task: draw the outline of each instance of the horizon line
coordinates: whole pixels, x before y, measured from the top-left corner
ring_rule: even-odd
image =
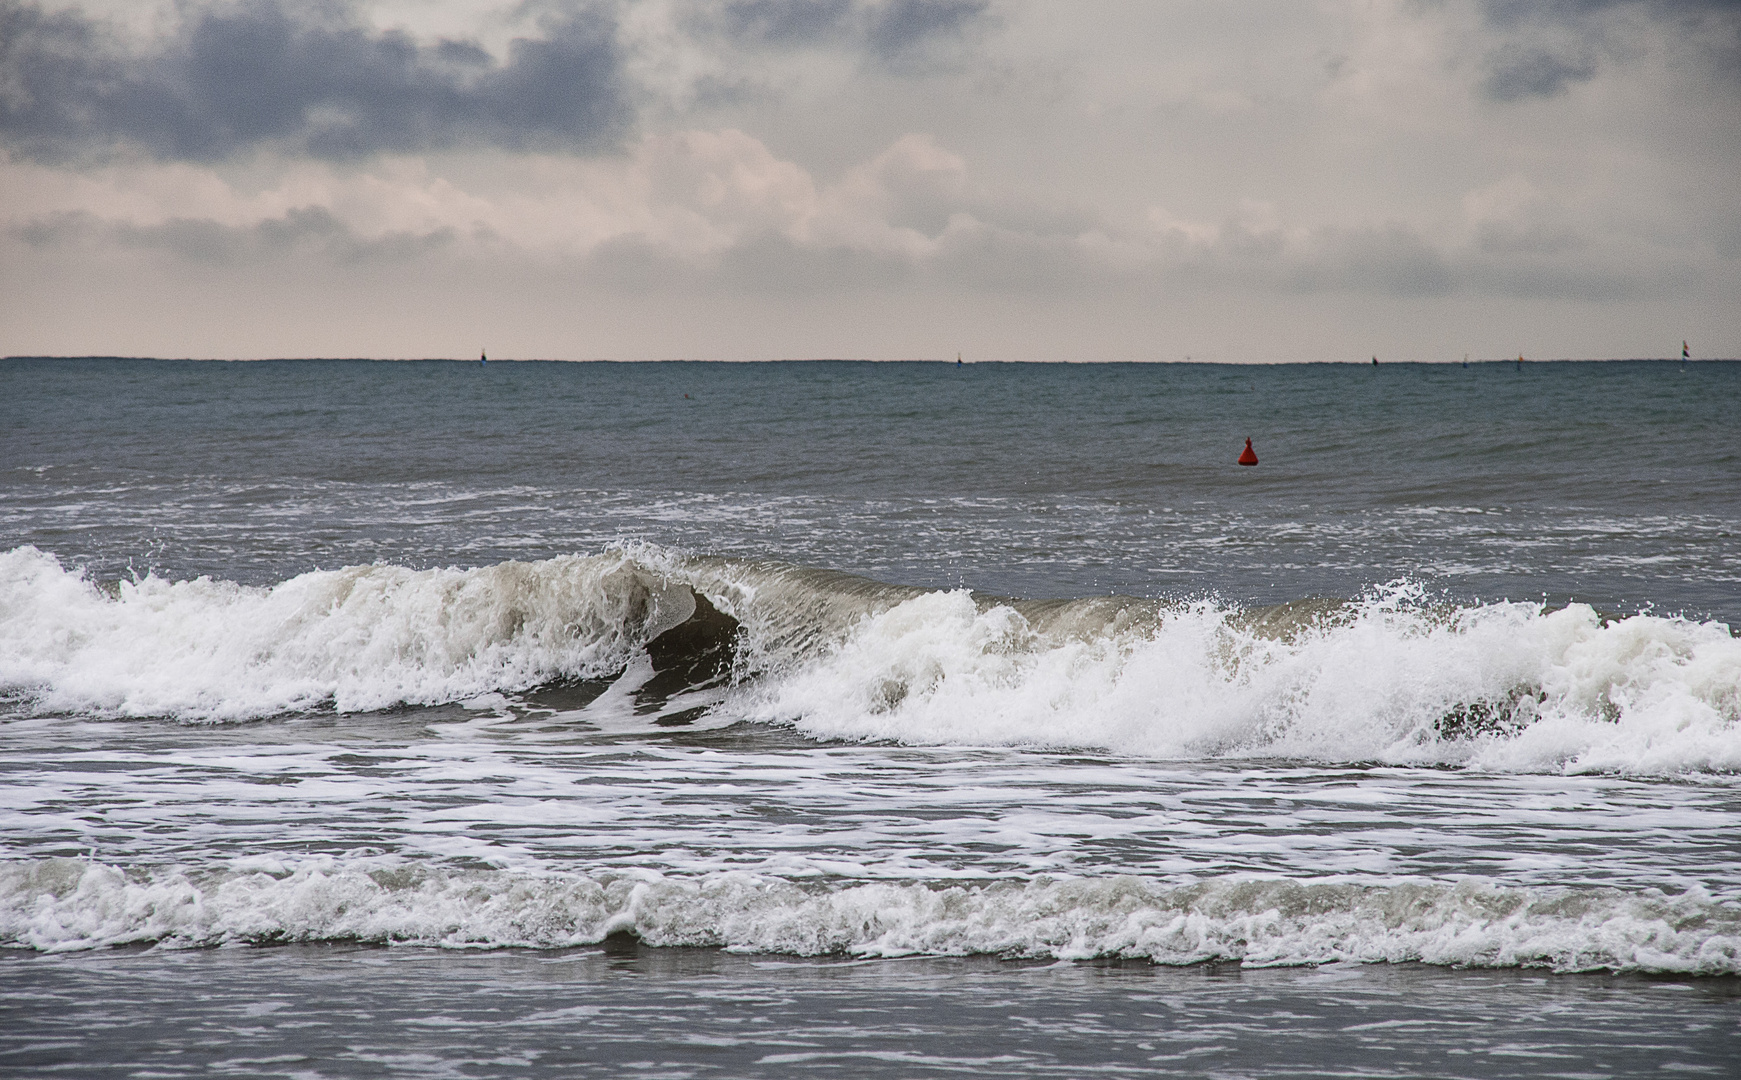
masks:
[[[938,364],[954,367],[958,361],[947,358],[775,357],[752,359],[713,359],[697,357],[667,357],[651,359],[544,357],[499,357],[489,361],[451,356],[160,356],[107,354],[19,354],[0,357],[0,361],[54,361],[109,360],[148,362],[245,363],[326,362],[419,363],[520,363],[631,364],[692,363],[721,364],[843,363],[880,364]],[[1576,363],[1738,363],[1741,357],[1684,358],[1674,355],[1661,357],[1472,357],[1466,360],[1399,359],[1375,362],[1371,359],[1353,360],[1219,360],[1194,358],[1133,360],[1037,360],[988,359],[962,362],[962,366],[991,364],[1024,365],[1134,366],[1138,365],[1265,366],[1456,366],[1461,364]]]

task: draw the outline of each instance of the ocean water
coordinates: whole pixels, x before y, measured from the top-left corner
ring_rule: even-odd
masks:
[[[1353,366],[219,362],[10,359],[0,369],[0,1070],[98,1075],[956,1075],[1625,1075],[1669,1069],[1731,1076],[1741,1055],[1741,638],[1741,363],[1599,363]],[[1248,436],[1262,464],[1233,463]]]

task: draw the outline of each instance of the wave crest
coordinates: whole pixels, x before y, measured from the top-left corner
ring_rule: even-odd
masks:
[[[1131,876],[940,886],[919,883],[801,884],[741,873],[686,880],[651,872],[594,874],[435,870],[385,860],[244,866],[195,873],[177,868],[127,872],[101,863],[52,859],[0,864],[0,942],[49,952],[145,943],[179,946],[326,941],[398,942],[451,947],[573,947],[627,932],[654,946],[705,946],[805,956],[990,955],[1054,959],[1139,958],[1170,965],[1225,960],[1258,967],[1347,961],[1709,974],[1741,974],[1741,911],[1696,889],[1677,896],[1606,889],[1505,888],[1482,882],[1373,884],[1222,878],[1179,887]]]
[[[616,671],[667,621],[664,611],[690,599],[666,575],[623,554],[505,563],[481,568],[417,570],[382,564],[306,573],[265,589],[212,580],[167,581],[154,576],[118,583],[112,595],[36,548],[24,547],[0,555],[0,687],[31,695],[41,710],[213,720],[245,719],[323,707],[354,713],[409,703],[434,704]]]
[[[1507,771],[1596,771],[1645,774],[1741,771],[1741,643],[1722,624],[1643,614],[1608,621],[1584,604],[1549,612],[1534,604],[1437,605],[1404,582],[1349,603],[1316,600],[1251,611],[1211,602],[1167,603],[1115,597],[1030,602],[902,587],[790,565],[678,556],[655,548],[463,569],[413,570],[388,564],[311,572],[267,588],[147,577],[106,591],[34,547],[0,553],[0,688],[43,711],[228,721],[324,707],[346,712],[460,701],[574,680],[636,679],[634,714],[682,724],[711,709],[721,718],[788,724],[818,738],[952,745],[1030,746],[1173,758],[1229,756],[1414,765],[1462,764]],[[602,684],[560,706],[582,723]]]
[[[762,720],[789,722],[816,736],[926,743],[1092,748],[1156,757],[1246,756],[1403,764],[1471,764],[1505,770],[1559,769],[1653,773],[1741,770],[1741,646],[1724,625],[1645,615],[1607,622],[1585,604],[1545,613],[1537,605],[1505,603],[1447,610],[1423,603],[1417,589],[1404,584],[1347,605],[1312,603],[1244,613],[1208,601],[1158,610],[1152,618],[1102,611],[1102,630],[1051,632],[1023,614],[1021,604],[987,604],[964,592],[926,594],[863,620],[837,649],[766,686],[752,713]]]

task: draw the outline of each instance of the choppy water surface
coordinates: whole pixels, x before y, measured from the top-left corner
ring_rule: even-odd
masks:
[[[91,1075],[213,1067],[257,1074],[775,1073],[1077,1075],[1085,1071],[1494,1075],[1723,1068],[1735,1055],[1741,907],[1741,567],[1741,366],[1658,364],[1341,368],[273,363],[5,361],[0,499],[0,916],[8,1067],[79,1063]],[[1264,460],[1255,470],[1231,464],[1248,434]]]
[[[1741,364],[1605,364],[1340,366],[795,364],[495,364],[324,362],[239,364],[5,361],[9,455],[0,529],[112,577],[137,569],[265,584],[307,569],[381,560],[415,566],[546,558],[635,537],[698,553],[774,558],[896,582],[1028,596],[1203,594],[1270,603],[1311,595],[1347,596],[1404,574],[1480,599],[1582,599],[1606,610],[1643,606],[1741,619],[1741,561],[1734,534],[1741,503]],[[1249,435],[1263,458],[1258,469],[1229,468]]]

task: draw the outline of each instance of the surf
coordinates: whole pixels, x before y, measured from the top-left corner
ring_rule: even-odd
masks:
[[[1406,581],[1376,587],[1354,600],[1315,599],[1251,609],[1210,599],[1162,600],[1109,596],[1035,601],[887,584],[815,567],[699,556],[640,545],[530,562],[420,569],[384,563],[308,572],[262,588],[207,578],[173,581],[151,575],[104,585],[32,546],[0,553],[0,691],[27,713],[230,723],[309,712],[349,714],[449,702],[608,729],[749,723],[783,725],[820,740],[1092,750],[1142,758],[1242,758],[1467,767],[1514,772],[1599,772],[1658,775],[1741,772],[1741,646],[1725,624],[1645,613],[1609,618],[1584,605],[1451,604]]]
[[[0,862],[0,942],[50,953],[141,944],[178,947],[344,941],[464,948],[572,948],[624,934],[654,946],[703,946],[758,953],[876,957],[975,955],[1054,960],[1141,959],[1162,964],[1232,962],[1256,968],[1351,961],[1716,975],[1741,973],[1741,911],[1696,887],[1676,894],[1595,888],[1507,887],[1478,881],[1318,882],[1226,876],[1180,885],[1129,875],[939,885],[919,882],[801,883],[746,872],[680,878],[649,871],[546,872],[437,868],[389,858],[254,860],[196,871],[176,867],[129,869],[74,858]]]

